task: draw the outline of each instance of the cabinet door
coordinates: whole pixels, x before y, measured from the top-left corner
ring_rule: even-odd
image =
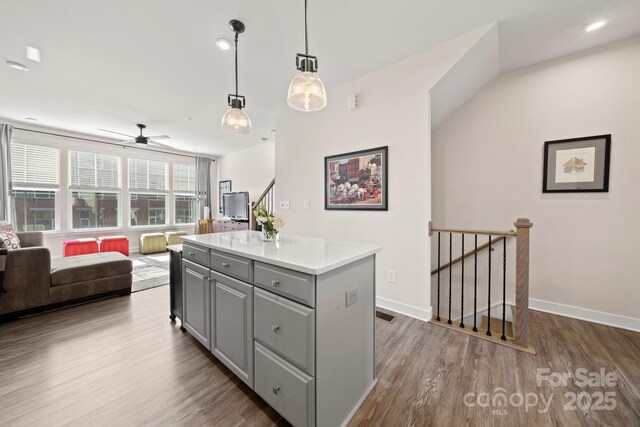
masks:
[[[212,351],[214,355],[253,389],[254,380],[253,371],[253,286],[221,274],[212,271],[211,292],[211,303],[214,308],[211,319],[212,343]]]
[[[183,327],[189,332],[208,349],[211,349],[210,340],[210,316],[211,314],[210,305],[209,269],[183,259],[182,267],[183,289]]]

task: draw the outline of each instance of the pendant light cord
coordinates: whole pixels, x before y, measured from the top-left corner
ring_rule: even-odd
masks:
[[[238,41],[238,33],[236,30],[235,35],[235,90],[236,88],[235,92],[236,98],[238,95],[238,55],[237,51]]]
[[[308,40],[307,21],[307,0],[305,0],[305,55],[309,56],[308,55]]]

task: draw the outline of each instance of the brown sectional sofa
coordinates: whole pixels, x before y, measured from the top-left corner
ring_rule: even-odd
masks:
[[[70,257],[51,260],[50,250],[43,246],[44,236],[42,232],[18,233],[22,248],[8,251],[3,284],[4,293],[0,295],[0,321],[12,319],[46,309],[59,307],[65,305],[113,295],[126,295],[130,293],[132,281],[132,263],[129,258],[117,252],[111,252]]]

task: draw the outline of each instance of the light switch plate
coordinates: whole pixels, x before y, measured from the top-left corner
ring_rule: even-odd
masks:
[[[351,290],[346,292],[345,297],[346,295],[345,307],[348,307],[353,304],[358,300],[358,288],[355,288]]]
[[[388,282],[391,283],[396,283],[396,271],[392,270],[388,270]]]
[[[289,209],[289,200],[281,200],[279,203],[279,208],[282,209]]]
[[[303,207],[304,205],[304,209],[308,210],[310,208],[310,204],[309,200],[304,200]]]

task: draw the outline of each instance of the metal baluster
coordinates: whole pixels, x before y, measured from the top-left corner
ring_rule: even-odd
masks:
[[[461,310],[460,314],[461,318],[459,327],[464,328],[464,262],[465,258],[464,243],[464,233],[462,233],[461,238],[461,247],[462,245],[461,251],[462,255],[461,264]]]
[[[506,341],[505,328],[506,330],[506,237],[503,237],[503,293],[502,316],[502,333],[501,340]]]
[[[437,259],[438,266],[437,273],[437,315],[436,320],[439,321],[441,320],[440,315],[440,270],[441,248],[441,236],[439,231],[438,233],[438,249],[437,254],[438,252]]]
[[[488,259],[488,296],[487,319],[487,328],[486,335],[491,336],[490,326],[491,320],[490,314],[491,308],[491,266],[492,238],[490,234],[489,236]]]
[[[476,233],[474,236],[474,250],[475,248],[474,255],[474,316],[473,331],[476,332],[478,331],[476,322],[477,312],[477,250],[478,252],[477,246],[478,236]]]
[[[448,233],[450,234],[449,245],[449,293],[448,316],[448,324],[452,324],[451,317],[451,312],[452,290],[452,233]]]

